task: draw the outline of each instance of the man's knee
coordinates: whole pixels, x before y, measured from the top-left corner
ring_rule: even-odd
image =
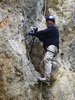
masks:
[[[43,60],[44,64],[45,62],[49,62],[52,61],[53,57],[54,59],[54,55],[51,51],[51,53],[49,52],[46,56],[46,53]],[[47,50],[47,52],[48,52],[48,51]]]

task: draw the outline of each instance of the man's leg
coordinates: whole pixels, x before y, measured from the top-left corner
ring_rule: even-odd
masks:
[[[45,53],[43,61],[45,70],[44,74],[44,78],[40,78],[39,80],[44,81],[50,81],[50,76],[52,68],[52,61],[56,53],[57,55],[58,51],[58,48],[56,46],[52,45],[51,45],[49,46],[48,47],[46,53]]]
[[[43,63],[44,63],[45,73],[44,73],[46,80],[50,81],[50,76],[52,69],[52,61],[54,57],[58,52],[58,48],[56,46],[52,45],[50,45],[49,47],[48,45],[47,51],[44,56]]]
[[[56,46],[52,45],[50,45],[49,47],[48,45],[47,51],[44,56],[43,63],[44,61],[45,72],[45,76],[48,81],[50,81],[50,76],[52,69],[52,61],[54,57],[58,52],[58,48]]]
[[[49,81],[50,80],[50,76],[52,68],[52,60],[54,56],[54,54],[52,52],[48,51],[47,51],[44,57],[44,63],[45,71],[44,75],[47,80]]]

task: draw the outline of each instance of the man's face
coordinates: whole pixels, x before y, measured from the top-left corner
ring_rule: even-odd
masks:
[[[56,23],[51,20],[48,20],[46,21],[47,27],[51,27],[50,26],[55,24]]]

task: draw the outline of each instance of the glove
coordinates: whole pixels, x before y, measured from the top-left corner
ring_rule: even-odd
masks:
[[[34,32],[37,32],[38,31],[38,27],[34,27],[36,28],[33,28]]]
[[[27,35],[36,36],[34,35],[38,30],[38,28],[36,27],[31,27],[31,31],[30,32],[29,31]]]
[[[34,34],[31,30],[27,35],[33,35]]]
[[[38,31],[38,27],[31,27],[31,31],[34,33],[36,33]]]

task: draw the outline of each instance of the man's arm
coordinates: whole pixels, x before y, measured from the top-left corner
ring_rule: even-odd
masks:
[[[52,27],[48,28],[47,29],[36,32],[32,33],[34,32],[29,32],[28,35],[34,36],[39,37],[37,36],[43,35],[49,33],[53,33],[51,32],[55,29]]]

